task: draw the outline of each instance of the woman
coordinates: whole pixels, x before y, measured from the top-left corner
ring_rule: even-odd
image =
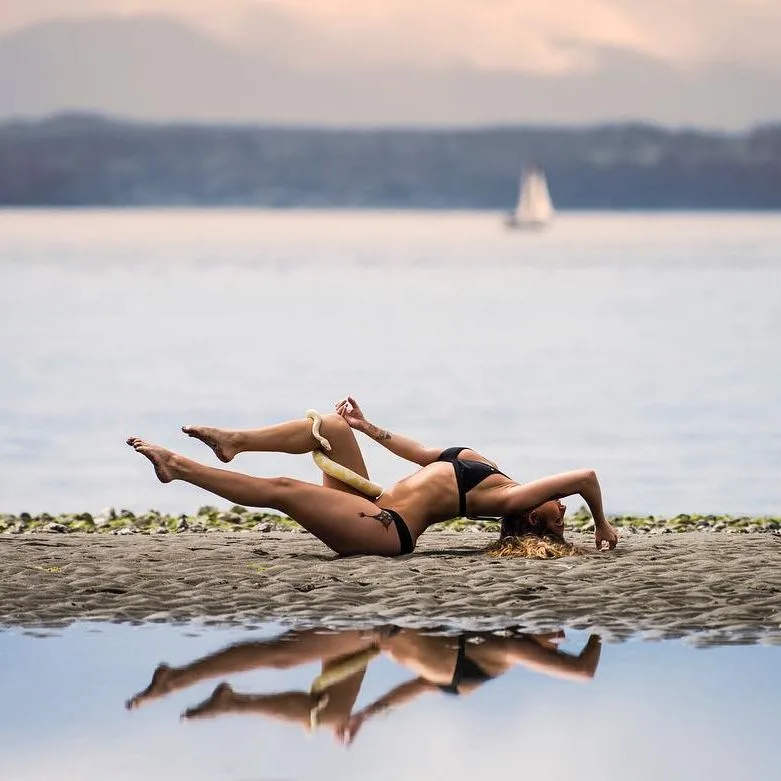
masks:
[[[399,708],[423,694],[436,693],[463,696],[519,665],[540,673],[571,681],[586,682],[594,677],[600,659],[601,641],[597,635],[591,635],[578,655],[562,651],[558,646],[565,636],[563,631],[540,634],[521,633],[503,637],[492,633],[470,633],[456,637],[434,634],[430,631],[391,626],[368,630],[323,631],[316,629],[292,630],[275,637],[258,641],[239,642],[178,668],[161,663],[153,673],[151,684],[124,704],[130,710],[206,680],[256,669],[286,670],[320,661],[322,671],[308,691],[294,690],[266,694],[237,692],[225,681],[219,684],[207,700],[182,712],[183,719],[199,719],[226,714],[246,714],[267,716],[311,730],[315,728],[328,729],[344,744],[351,744],[366,720]],[[359,711],[353,710],[369,664],[381,654],[411,671],[414,677],[402,683]]]
[[[332,730],[336,734],[348,721],[361,688],[369,661],[345,672],[344,660],[351,660],[377,647],[374,632],[356,629],[334,632],[315,629],[289,630],[275,637],[256,641],[239,642],[180,667],[174,667],[162,662],[155,670],[148,687],[125,702],[125,708],[131,710],[209,679],[260,669],[286,670],[319,662],[322,675],[332,676],[326,691],[318,693],[297,690],[260,694],[236,693],[225,680],[217,686],[207,700],[184,711],[181,718],[194,719],[214,716],[225,713],[245,713],[268,716],[309,729],[316,727]]]
[[[353,428],[371,438],[393,453],[422,467],[372,500],[325,473],[322,486],[286,477],[260,478],[208,466],[132,436],[126,442],[150,460],[161,483],[180,479],[241,505],[272,508],[286,513],[337,553],[344,555],[364,554],[394,556],[413,552],[418,537],[431,525],[459,516],[502,518],[502,537],[531,533],[563,539],[565,506],[558,499],[578,493],[587,503],[595,522],[596,549],[616,547],[617,534],[604,515],[600,486],[593,470],[571,471],[518,484],[482,455],[468,448],[431,449],[407,437],[379,428],[368,421],[356,401],[350,397],[337,403],[336,412],[322,417],[321,433],[331,443],[330,459],[368,479],[368,473]],[[183,432],[207,444],[225,464],[242,452],[308,453],[320,447],[309,418],[305,418],[259,429],[237,431],[201,426],[183,426]]]
[[[571,681],[586,682],[594,678],[601,654],[601,638],[592,633],[578,655],[559,650],[558,645],[565,637],[563,631],[544,634],[522,634],[511,637],[503,637],[490,633],[461,634],[458,638],[433,635],[427,632],[413,629],[402,629],[387,634],[378,641],[382,652],[396,662],[413,671],[415,677],[402,683],[359,711],[353,712],[338,728],[338,737],[345,744],[351,744],[367,719],[396,709],[425,694],[442,692],[457,696],[470,694],[486,682],[499,677],[518,663],[536,672]]]

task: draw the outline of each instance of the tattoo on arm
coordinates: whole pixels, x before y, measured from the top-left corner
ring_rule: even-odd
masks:
[[[366,432],[370,437],[379,442],[389,440],[392,436],[390,432],[386,430],[383,430],[372,424],[370,424]]]
[[[369,517],[374,519],[378,521],[383,525],[385,529],[388,529],[392,521],[392,517],[387,510],[381,509],[376,515],[372,515],[364,513],[363,512],[359,513],[360,517]]]

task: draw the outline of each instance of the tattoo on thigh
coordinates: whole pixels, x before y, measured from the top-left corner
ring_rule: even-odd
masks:
[[[380,522],[384,527],[384,528],[388,529],[392,521],[392,517],[387,510],[382,509],[375,515],[367,514],[363,512],[359,513],[360,517],[369,517],[374,519]]]

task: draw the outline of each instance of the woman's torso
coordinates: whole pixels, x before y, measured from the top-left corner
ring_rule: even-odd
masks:
[[[423,467],[394,485],[377,500],[378,506],[394,510],[400,514],[416,539],[429,525],[459,517],[459,492],[453,463],[437,461]],[[501,516],[504,512],[509,489],[518,484],[499,472],[489,475],[466,493],[466,508],[468,516]],[[465,450],[459,456],[459,460],[471,460],[492,463],[474,451]]]
[[[404,630],[383,642],[382,647],[385,654],[395,661],[444,691],[454,693],[466,693],[487,681],[502,674],[511,666],[500,644],[505,638],[473,636],[481,642],[469,642],[466,634],[458,638],[425,634],[416,630]],[[463,669],[465,660],[473,671],[479,671],[479,675],[459,673],[459,660],[463,655],[460,665]]]

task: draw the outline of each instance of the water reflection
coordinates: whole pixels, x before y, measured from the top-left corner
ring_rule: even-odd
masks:
[[[296,724],[309,731],[320,728],[329,731],[346,746],[352,743],[368,719],[400,709],[423,695],[438,694],[464,696],[519,665],[539,673],[573,681],[589,681],[595,676],[601,653],[600,637],[591,634],[578,654],[559,649],[566,636],[563,630],[544,634],[512,633],[503,636],[491,633],[465,633],[455,636],[385,625],[371,630],[360,629],[331,632],[313,629],[288,631],[268,639],[235,643],[176,668],[162,662],[154,671],[149,686],[125,702],[130,711],[154,700],[212,678],[261,669],[285,670],[319,661],[321,670],[308,689],[265,693],[244,693],[236,691],[226,680],[218,684],[209,698],[186,709],[181,715],[186,720],[202,719],[225,714],[245,714],[266,716],[284,722]],[[408,670],[412,676],[362,708],[354,709],[366,672],[373,661],[382,655]]]

